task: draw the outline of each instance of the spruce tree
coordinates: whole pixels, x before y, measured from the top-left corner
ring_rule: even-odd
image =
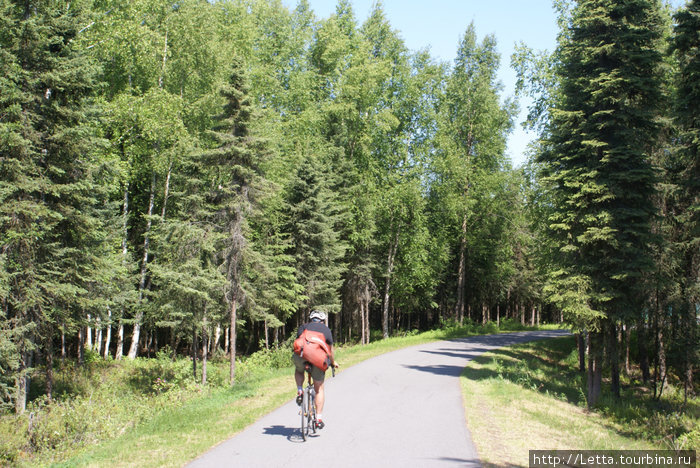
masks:
[[[77,36],[88,23],[82,12],[80,2],[57,6],[53,1],[27,1],[0,3],[0,21],[3,26],[0,35],[0,154],[0,243],[9,287],[3,293],[4,320],[9,321],[16,350],[14,355],[16,383],[15,407],[18,412],[24,411],[27,391],[27,373],[38,345],[43,350],[47,371],[47,393],[51,396],[52,343],[59,325],[82,326],[85,314],[97,305],[90,295],[96,272],[99,267],[103,228],[95,210],[102,192],[96,181],[93,130],[87,125],[86,100],[93,92],[97,70],[83,48],[77,47]]]
[[[254,108],[250,98],[245,70],[240,60],[236,59],[233,63],[228,83],[222,87],[221,94],[224,101],[223,112],[217,116],[213,129],[210,133],[214,148],[203,154],[201,163],[208,167],[208,184],[207,199],[210,222],[217,226],[224,239],[219,249],[219,262],[226,280],[225,295],[229,310],[231,355],[230,378],[231,386],[235,380],[236,330],[241,306],[246,304],[251,309],[256,301],[254,289],[250,287],[249,267],[261,260],[251,246],[250,218],[260,210],[260,200],[268,189],[263,172],[263,164],[270,154],[265,141],[260,138],[253,129]]]
[[[306,297],[303,308],[307,312],[312,308],[318,308],[334,314],[340,310],[340,290],[344,268],[342,261],[345,251],[345,246],[338,238],[336,227],[336,212],[337,208],[334,204],[335,198],[325,185],[324,176],[313,157],[307,157],[302,161],[288,190],[290,209],[288,220],[288,228],[291,238],[291,252],[294,257],[298,283],[304,287],[303,292]]]
[[[611,359],[613,392],[619,392],[616,341],[618,323],[622,321],[633,323],[642,311],[641,279],[652,267],[651,246],[654,241],[650,225],[654,212],[653,201],[655,177],[649,156],[655,142],[661,92],[661,52],[662,20],[659,3],[654,0],[583,0],[575,7],[568,34],[563,36],[558,51],[561,63],[558,71],[560,86],[557,102],[551,112],[548,141],[540,159],[555,193],[556,206],[550,220],[550,229],[558,244],[558,268],[553,272],[551,290],[556,291],[551,297],[564,311],[569,322],[588,329],[591,337],[588,381],[588,404],[595,405],[600,393],[603,348],[607,345]]]
[[[679,134],[678,143],[674,153],[675,182],[678,184],[677,219],[679,234],[676,240],[676,248],[680,257],[680,310],[682,310],[682,323],[681,328],[684,332],[680,345],[682,350],[684,366],[683,372],[686,395],[693,392],[693,372],[697,365],[699,351],[698,346],[697,306],[700,302],[700,85],[700,0],[692,0],[675,15],[676,24],[672,42],[672,50],[677,60],[678,66],[674,115]]]

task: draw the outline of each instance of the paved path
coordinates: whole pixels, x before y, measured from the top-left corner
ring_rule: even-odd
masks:
[[[299,430],[298,408],[293,401],[265,416],[236,436],[220,444],[188,465],[192,468],[205,467],[241,467],[289,468],[318,466],[329,467],[414,467],[453,466],[476,467],[481,466],[465,422],[459,376],[469,360],[489,350],[533,340],[565,335],[567,331],[539,331],[482,336],[425,344],[392,352],[367,360],[340,373],[333,379],[328,371],[326,387],[325,428],[309,440],[303,443]],[[290,386],[294,380],[290,374]]]

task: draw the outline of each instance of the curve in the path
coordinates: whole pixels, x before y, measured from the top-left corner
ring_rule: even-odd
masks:
[[[234,437],[218,445],[189,464],[189,468],[212,467],[283,467],[288,468],[316,466],[337,467],[383,467],[481,466],[465,422],[459,377],[469,360],[487,351],[524,342],[566,335],[566,331],[554,330],[479,336],[431,343],[398,350],[372,358],[346,370],[333,379],[328,374],[326,386],[325,427],[318,435],[303,443],[300,434],[298,408],[292,401],[262,418]],[[290,374],[290,386],[294,385]]]

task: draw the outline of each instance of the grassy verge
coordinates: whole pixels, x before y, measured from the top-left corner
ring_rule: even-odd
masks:
[[[237,384],[232,388],[227,386],[228,364],[225,360],[210,361],[208,368],[208,386],[201,386],[193,381],[191,360],[183,359],[172,362],[167,351],[152,359],[104,361],[94,355],[82,369],[69,365],[56,372],[55,402],[49,404],[36,395],[23,416],[0,415],[0,466],[149,466],[180,466],[220,442],[230,437],[265,414],[293,398],[295,390],[292,381],[292,371],[289,348],[256,353],[237,364]],[[365,346],[344,346],[336,350],[337,359],[344,369],[371,357],[405,347],[437,340],[526,329],[517,323],[505,322],[500,329],[492,323],[481,326],[471,325],[462,327],[446,324],[442,329],[379,340]],[[42,387],[41,374],[38,370],[33,385],[37,390]]]
[[[700,445],[700,404],[696,398],[684,406],[682,398],[671,388],[660,401],[654,401],[639,387],[623,385],[622,397],[619,401],[606,394],[595,411],[587,411],[585,403],[585,379],[577,370],[577,355],[573,336],[520,345],[491,352],[476,359],[465,369],[461,381],[464,397],[467,422],[480,457],[486,466],[528,466],[528,450],[568,449],[572,450],[627,449],[631,450],[662,449],[697,449]]]

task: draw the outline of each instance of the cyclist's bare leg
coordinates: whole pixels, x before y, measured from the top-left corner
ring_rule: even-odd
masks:
[[[315,400],[316,406],[316,410],[317,414],[322,414],[325,401],[324,386],[324,382],[322,381],[320,382],[314,381],[314,387],[316,394]]]
[[[295,370],[295,379],[297,387],[298,388],[299,388],[303,387],[304,379],[304,372],[302,371]]]

